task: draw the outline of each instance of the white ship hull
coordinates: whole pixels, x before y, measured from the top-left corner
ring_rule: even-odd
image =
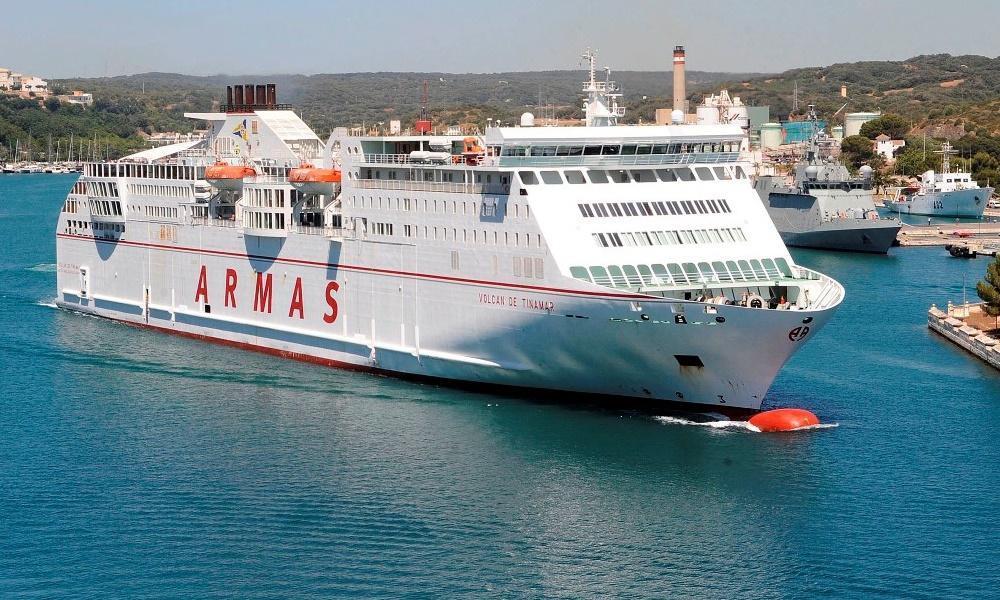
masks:
[[[993,188],[984,187],[942,192],[933,192],[921,195],[906,196],[888,205],[890,209],[901,214],[906,214],[945,217],[972,218],[980,218],[983,214],[989,199],[993,192]]]
[[[817,333],[843,298],[843,288],[831,279],[795,265],[738,162],[744,133],[737,125],[644,127],[490,128],[483,136],[356,136],[341,130],[323,144],[295,113],[274,104],[274,90],[262,85],[247,107],[244,85],[228,90],[224,112],[191,115],[210,123],[212,133],[203,141],[148,150],[113,163],[89,163],[64,204],[57,230],[58,306],[151,328],[324,364],[468,384],[484,384],[677,403],[734,412],[758,410],[773,379],[788,357]],[[294,190],[292,171],[305,163],[332,170],[333,187]],[[239,186],[221,184],[218,176],[235,172]]]
[[[361,249],[353,244],[330,243],[319,235],[287,240],[274,261],[266,250],[257,256],[257,240],[230,231],[195,228],[198,239],[176,244],[117,242],[61,234],[58,241],[60,260],[58,306],[170,332],[329,365],[446,380],[709,405],[721,409],[757,410],[780,367],[797,348],[826,322],[834,310],[790,311],[718,306],[708,315],[704,304],[638,298],[629,294],[591,294],[568,288],[542,289],[484,281],[465,281],[414,271],[397,246],[384,245],[378,256],[390,260],[379,269],[356,267]],[[273,276],[271,310],[254,309],[256,287],[255,270],[265,265]],[[195,303],[202,265],[211,313]],[[78,263],[94,265],[88,273],[90,293],[82,293]],[[681,366],[677,356],[697,356],[704,367]],[[291,310],[300,277],[302,310]],[[236,272],[232,295],[226,299],[227,273]],[[325,294],[331,280],[337,284],[329,302]],[[676,324],[677,311],[683,311],[687,324]]]

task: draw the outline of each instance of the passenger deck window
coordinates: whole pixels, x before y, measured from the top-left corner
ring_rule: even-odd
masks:
[[[694,174],[689,167],[683,167],[672,170],[676,172],[677,177],[682,181],[689,182],[694,180]]]
[[[589,145],[584,147],[584,155],[590,156],[595,155],[600,155],[602,147],[601,145]]]
[[[696,170],[698,177],[701,181],[710,181],[715,180],[709,168],[707,167],[697,167]]]
[[[545,184],[562,184],[563,182],[561,175],[558,171],[548,170],[544,170],[540,172],[542,180]]]
[[[635,155],[637,146],[635,145],[623,145],[621,151],[621,155]]]
[[[602,170],[589,170],[588,173],[591,183],[598,184],[603,184],[608,183],[608,177],[606,172]]]
[[[716,175],[719,180],[731,180],[732,178],[729,173],[725,167],[714,167],[713,169]]]
[[[582,184],[586,183],[585,179],[582,172],[574,170],[564,172],[566,179],[569,184]]]
[[[619,155],[621,149],[620,145],[614,144],[616,145],[603,145],[601,153],[603,155]]]
[[[570,273],[572,277],[585,281],[590,282],[591,280],[590,276],[586,268],[581,266],[571,266],[570,269]]]
[[[673,169],[657,169],[656,173],[660,181],[667,182],[672,182],[677,181],[677,175]]]
[[[618,170],[614,171],[608,171],[612,179],[615,183],[628,183],[631,181],[627,171],[623,170]]]
[[[652,170],[634,170],[629,172],[631,176],[634,181],[640,183],[651,182],[655,182],[656,180]]]
[[[518,174],[521,180],[523,185],[537,185],[538,181],[537,177],[533,171],[519,171]]]
[[[652,146],[647,144],[638,145],[637,149],[636,154],[641,155],[647,155],[651,154]]]
[[[748,177],[747,176],[743,168],[739,166],[736,166],[735,169],[736,179],[745,179]]]

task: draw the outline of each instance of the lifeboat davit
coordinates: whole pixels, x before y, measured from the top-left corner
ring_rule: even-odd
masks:
[[[771,432],[790,431],[807,427],[818,425],[820,420],[809,410],[790,408],[765,411],[757,414],[750,418],[748,422],[763,432]]]
[[[318,168],[305,163],[301,167],[290,169],[288,176],[288,180],[291,185],[302,193],[313,194],[334,195],[336,188],[342,180],[341,170],[330,168]]]
[[[241,191],[244,178],[256,176],[256,172],[252,167],[244,165],[232,165],[224,162],[220,162],[207,167],[205,173],[205,179],[209,184],[218,189]]]

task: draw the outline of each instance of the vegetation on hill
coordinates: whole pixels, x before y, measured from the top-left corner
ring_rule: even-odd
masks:
[[[80,88],[94,94],[95,104],[86,108],[0,96],[0,159],[20,140],[22,150],[30,143],[35,159],[44,158],[49,135],[64,149],[72,133],[78,150],[79,139],[92,147],[96,136],[101,155],[115,157],[145,145],[144,135],[164,131],[188,132],[201,124],[182,117],[185,112],[213,110],[223,101],[226,84],[272,82],[278,85],[279,101],[294,105],[308,124],[324,137],[333,127],[384,124],[395,118],[409,124],[419,114],[422,83],[428,81],[429,109],[435,122],[444,125],[468,123],[483,126],[489,119],[512,123],[527,109],[540,118],[577,119],[582,117],[580,85],[586,74],[581,70],[479,74],[416,73],[353,73],[349,74],[197,77],[160,73],[104,78],[53,81],[57,94]],[[694,106],[705,93],[725,87],[751,105],[770,105],[772,120],[801,116],[808,104],[815,104],[821,117],[838,123],[847,112],[880,110],[887,115],[867,125],[862,134],[872,139],[882,132],[908,140],[895,165],[895,174],[915,175],[929,168],[939,168],[938,139],[949,139],[978,179],[1000,180],[1000,59],[975,56],[923,55],[903,61],[872,61],[796,69],[773,75],[688,72],[688,98]],[[612,73],[625,92],[628,122],[652,121],[655,109],[671,106],[671,73],[624,71]],[[791,114],[794,96],[798,98],[799,115]],[[841,85],[847,85],[848,98],[841,98]]]

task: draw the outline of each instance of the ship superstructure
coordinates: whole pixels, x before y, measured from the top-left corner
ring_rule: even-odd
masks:
[[[785,176],[759,176],[754,184],[759,196],[785,243],[790,246],[834,250],[876,253],[886,253],[895,241],[901,224],[898,220],[879,217],[873,198],[873,169],[866,165],[861,167],[859,176],[853,177],[845,166],[829,156],[823,156],[822,149],[836,143],[819,128],[815,108],[809,105],[809,120],[813,125],[813,131],[803,159],[796,164],[791,183]]]
[[[744,410],[758,409],[773,378],[789,356],[825,324],[843,298],[843,288],[832,279],[795,264],[755,194],[739,152],[744,135],[738,126],[501,127],[455,135],[356,135],[338,129],[324,143],[266,86],[242,86],[218,112],[187,115],[211,125],[207,139],[142,152],[117,162],[90,163],[65,202],[57,230],[58,306],[152,328],[325,364],[446,380],[670,401]]]
[[[950,144],[946,141],[940,150],[934,152],[942,155],[942,172],[936,173],[932,170],[925,171],[921,176],[919,185],[902,188],[899,194],[888,206],[891,210],[902,214],[948,217],[981,218],[993,193],[993,188],[980,186],[969,172],[952,172],[950,168],[950,155],[955,153]]]

